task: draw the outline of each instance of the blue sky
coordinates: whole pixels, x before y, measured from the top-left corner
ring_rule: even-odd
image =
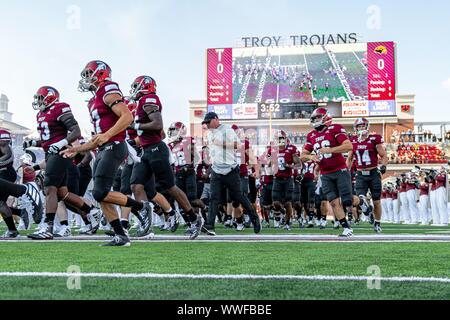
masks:
[[[416,119],[437,121],[447,117],[450,97],[450,4],[446,1],[428,1],[419,3],[410,1],[367,1],[233,0],[160,0],[126,1],[121,0],[19,1],[0,0],[0,92],[8,95],[15,121],[31,128],[35,127],[34,111],[30,108],[34,92],[41,85],[52,85],[59,89],[63,100],[71,104],[75,114],[82,127],[91,130],[85,100],[88,96],[76,92],[80,71],[88,60],[102,59],[112,67],[114,80],[119,82],[124,92],[128,92],[132,81],[137,75],[148,74],[155,78],[164,107],[164,118],[167,123],[179,120],[188,122],[188,99],[205,99],[205,48],[231,47],[243,36],[346,33],[357,32],[363,41],[395,41],[398,45],[398,93],[413,93],[417,95]],[[367,28],[367,8],[374,4],[380,8],[381,25],[379,29]],[[80,11],[80,28],[73,28],[73,8]]]

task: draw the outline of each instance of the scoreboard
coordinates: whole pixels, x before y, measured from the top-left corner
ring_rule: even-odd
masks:
[[[340,103],[343,117],[376,116],[396,116],[396,75],[395,42],[375,42],[365,43],[318,46],[306,46],[262,48],[224,48],[207,50],[207,102],[209,111],[214,111],[224,119],[301,119],[308,115],[320,103]]]

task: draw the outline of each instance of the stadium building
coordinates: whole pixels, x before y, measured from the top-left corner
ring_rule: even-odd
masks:
[[[206,100],[189,100],[191,134],[201,138],[205,133],[202,128],[201,123],[206,112],[215,111],[225,124],[235,124],[244,129],[253,146],[261,153],[273,137],[274,130],[283,129],[288,135],[292,143],[301,148],[305,141],[307,133],[311,130],[309,117],[313,110],[320,106],[327,107],[337,123],[342,124],[350,133],[356,117],[367,117],[371,123],[371,131],[382,135],[387,143],[387,147],[391,162],[390,170],[394,173],[408,170],[415,165],[431,166],[447,163],[445,140],[441,140],[442,144],[428,149],[435,141],[410,137],[422,126],[414,124],[415,94],[397,94],[396,53],[396,44],[392,42],[378,42],[335,45],[258,48],[207,49],[207,81]]]

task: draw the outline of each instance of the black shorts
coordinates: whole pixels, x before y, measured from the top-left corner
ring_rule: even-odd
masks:
[[[256,203],[257,195],[256,180],[254,177],[250,176],[249,177],[249,199],[252,204]]]
[[[304,205],[312,205],[315,203],[315,199],[316,183],[311,179],[304,179],[301,184],[301,203]]]
[[[16,182],[17,178],[17,174],[13,167],[14,166],[9,166],[1,170],[0,171],[0,178],[9,182],[14,183]],[[6,194],[1,194],[0,192],[0,202],[6,202],[9,196]]]
[[[171,165],[169,160],[170,152],[167,146],[164,142],[160,142],[160,143],[146,147],[140,163],[135,164],[131,179],[131,185],[146,185],[150,178],[154,175],[156,181],[160,186],[164,190],[170,189],[175,186],[175,180]]]
[[[68,170],[72,163],[72,160],[68,158],[65,158],[58,154],[46,154],[45,161],[46,159],[46,165],[44,181],[44,187],[55,187],[57,188],[66,187],[67,185]]]
[[[114,179],[112,190],[116,192],[120,192],[121,184],[121,177],[123,168],[122,167],[118,167],[120,168],[118,169]]]
[[[301,183],[297,181],[294,178],[293,184],[294,182],[294,187],[292,195],[292,202],[295,203],[300,202],[301,198]]]
[[[80,172],[77,166],[72,163],[69,167],[67,171],[68,179],[67,187],[69,192],[75,194],[75,195],[79,195]]]
[[[323,192],[326,196],[327,200],[331,202],[339,198],[340,198],[344,206],[351,206],[353,202],[352,189],[351,177],[348,169],[344,169],[333,173],[321,175],[322,187]]]
[[[197,188],[196,173],[194,169],[189,169],[186,171],[182,170],[176,173],[176,186],[182,190],[186,195],[189,201],[193,201],[200,198],[197,197]]]
[[[373,201],[377,201],[381,199],[382,187],[382,178],[380,173],[378,169],[376,169],[366,172],[358,171],[356,177],[356,195],[358,196],[362,195],[366,196],[370,189]]]
[[[100,193],[104,194],[110,191],[113,185],[116,178],[117,173],[120,166],[126,157],[128,153],[127,147],[124,142],[120,143],[116,143],[112,142],[105,145],[100,148],[95,161],[93,170],[94,182],[94,187],[93,194]]]
[[[283,178],[275,178],[274,180],[272,193],[272,197],[274,202],[281,202],[283,203],[292,202],[292,197],[294,189],[294,186],[292,177],[290,177],[285,179]]]
[[[125,164],[122,168],[121,177],[120,192],[125,195],[130,195],[132,194],[130,182],[134,164]]]
[[[264,185],[262,186],[261,193],[260,201],[263,207],[264,206],[271,206],[273,202],[272,198],[273,184],[274,183],[269,183],[271,184]]]

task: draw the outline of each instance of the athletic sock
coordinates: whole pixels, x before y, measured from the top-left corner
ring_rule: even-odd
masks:
[[[13,218],[14,217],[7,217],[2,219],[4,220],[4,221],[7,226],[9,231],[17,231]]]
[[[120,220],[118,219],[116,219],[112,221],[111,220],[110,224],[113,228],[116,235],[125,236],[127,236],[126,235],[123,228]]]
[[[127,230],[130,229],[130,224],[128,220],[123,219],[122,221],[121,219],[121,224],[123,228]]]
[[[46,213],[46,217],[44,221],[48,226],[47,232],[53,233],[54,220],[55,220],[56,213]]]
[[[63,226],[68,226],[68,221],[66,220],[62,221],[59,223]]]
[[[348,228],[346,229],[350,228],[348,222],[346,218],[345,218],[341,220],[339,220],[339,222],[343,228]]]
[[[133,212],[138,212],[142,210],[144,206],[142,202],[137,201],[129,197],[127,197],[127,202],[125,206],[126,207],[131,208]]]
[[[243,222],[243,217],[242,216],[238,218],[236,218],[236,222],[239,224],[242,224]]]
[[[375,220],[374,226],[381,226],[381,221],[379,221]]]

